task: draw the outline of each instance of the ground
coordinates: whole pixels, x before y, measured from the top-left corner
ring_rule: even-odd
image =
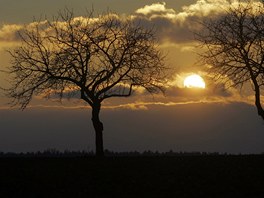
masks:
[[[12,197],[17,198],[25,197],[29,198],[42,197],[56,198],[65,197],[123,197],[121,198],[130,197],[158,197],[162,198],[171,197],[233,197],[264,197],[264,155],[218,156],[207,156],[147,157],[107,157],[103,159],[98,159],[93,157],[63,158],[0,158],[0,191],[1,197]]]

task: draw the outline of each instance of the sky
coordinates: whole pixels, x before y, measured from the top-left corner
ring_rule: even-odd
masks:
[[[231,153],[264,153],[264,123],[257,114],[253,100],[254,94],[248,85],[242,90],[237,90],[215,82],[204,72],[204,66],[199,63],[197,53],[199,49],[193,35],[197,27],[197,21],[208,18],[223,12],[226,7],[236,2],[223,0],[169,0],[165,1],[119,0],[58,0],[54,1],[48,0],[44,1],[36,0],[0,0],[0,70],[4,70],[10,66],[11,58],[6,50],[11,50],[18,45],[17,32],[34,20],[45,17],[50,18],[65,8],[73,9],[76,17],[81,16],[88,10],[92,9],[99,14],[108,10],[113,11],[123,17],[132,16],[141,20],[145,26],[154,25],[157,30],[157,37],[160,49],[167,55],[165,64],[173,68],[174,73],[165,95],[158,95],[138,94],[125,99],[110,99],[104,102],[101,113],[101,117],[104,124],[104,144],[106,149],[117,151],[140,151],[149,150],[162,152],[167,150],[194,152],[192,151]],[[54,99],[48,101],[35,96],[28,108],[22,111],[17,107],[10,107],[8,98],[0,90],[0,151],[7,152],[22,152],[44,150],[50,148],[61,150],[94,150],[94,133],[91,121],[91,109],[83,102],[76,98],[60,103]],[[183,80],[190,74],[198,74],[204,78],[206,85],[205,89],[196,90],[184,88]],[[10,78],[4,73],[0,73],[0,86],[8,87]]]

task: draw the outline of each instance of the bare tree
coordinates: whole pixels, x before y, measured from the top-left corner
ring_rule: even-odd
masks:
[[[202,46],[207,50],[200,54],[202,61],[209,66],[209,72],[213,75],[216,80],[225,80],[225,82],[231,82],[232,87],[233,86],[242,88],[245,83],[251,83],[255,96],[255,104],[257,108],[258,114],[260,116],[264,119],[264,111],[261,104],[261,91],[264,81],[264,9],[263,2],[256,2],[249,1],[241,3],[235,7],[231,7],[222,15],[202,22],[202,26],[203,30],[199,33],[196,34],[197,40],[201,42]]]
[[[45,95],[50,98],[54,93],[59,95],[60,99],[64,98],[66,92],[70,93],[79,92],[80,98],[90,105],[92,109],[92,122],[95,130],[96,138],[96,156],[104,156],[103,141],[103,125],[99,116],[102,102],[107,98],[118,97],[128,97],[132,95],[135,87],[143,87],[148,91],[152,93],[163,90],[163,83],[165,79],[164,64],[164,57],[158,49],[153,30],[145,29],[139,24],[134,23],[131,19],[122,19],[118,16],[110,13],[94,17],[92,13],[88,13],[87,17],[75,17],[72,11],[66,10],[51,21],[47,20],[33,23],[26,28],[20,35],[22,42],[21,46],[10,52],[12,59],[10,70],[12,86],[7,91],[7,95],[13,99],[13,105],[19,105],[22,109],[26,108],[34,95]],[[67,97],[73,96],[68,93]]]

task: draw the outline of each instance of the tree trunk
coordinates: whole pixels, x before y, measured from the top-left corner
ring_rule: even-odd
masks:
[[[258,114],[258,115],[262,117],[263,121],[264,119],[264,111],[261,104],[260,93],[260,89],[256,79],[252,79],[253,81],[255,92],[255,104],[257,108]]]
[[[102,157],[104,156],[103,139],[103,123],[100,121],[99,116],[101,105],[100,103],[94,103],[92,107],[92,120],[95,131],[95,135],[96,141],[95,140],[96,146],[96,156],[98,157]]]

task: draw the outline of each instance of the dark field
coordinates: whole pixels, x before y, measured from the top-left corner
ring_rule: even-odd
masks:
[[[0,197],[25,197],[29,198],[34,197],[54,197],[58,198],[63,197],[134,197],[208,197],[264,197],[264,155],[253,155],[251,156],[189,156],[167,157],[108,157],[104,159],[97,159],[92,157],[80,158],[0,158]]]

